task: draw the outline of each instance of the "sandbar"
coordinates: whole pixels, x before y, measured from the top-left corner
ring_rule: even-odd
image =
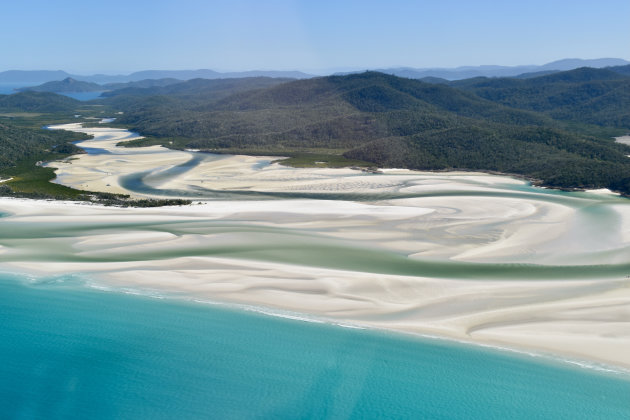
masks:
[[[236,305],[348,325],[434,336],[561,357],[630,370],[630,270],[630,205],[628,201],[607,192],[566,193],[533,188],[524,181],[505,176],[463,172],[437,173],[392,169],[376,175],[351,169],[296,169],[273,163],[275,157],[203,155],[192,151],[176,151],[159,147],[119,148],[116,143],[138,137],[123,129],[59,126],[96,135],[80,145],[101,151],[47,164],[57,168],[57,183],[84,189],[152,197],[164,190],[174,195],[204,190],[270,194],[268,199],[200,198],[191,206],[152,208],[122,208],[76,203],[0,198],[1,225],[7,234],[0,237],[0,268],[46,276],[74,273],[84,276],[94,287]],[[146,190],[129,190],[121,180],[139,173]]]

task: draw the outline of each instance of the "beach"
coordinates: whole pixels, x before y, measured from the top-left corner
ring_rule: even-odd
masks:
[[[286,218],[298,210],[279,200],[248,213],[236,203],[220,208],[207,204],[179,208],[127,209],[42,201],[36,206],[25,200],[1,199],[0,211],[16,214],[3,219],[6,230],[10,224],[23,234],[21,238],[3,239],[0,257],[4,266],[42,276],[80,273],[92,279],[94,287],[155,292],[192,299],[248,305],[316,317],[332,322],[453,338],[459,340],[545,353],[630,368],[626,350],[630,344],[628,304],[630,297],[630,280],[603,271],[601,278],[562,279],[524,278],[524,274],[506,269],[504,279],[483,280],[455,268],[439,278],[422,276],[423,264],[417,264],[418,275],[395,275],[397,250],[389,258],[382,258],[382,273],[352,268],[366,262],[358,253],[365,252],[366,257],[393,251],[384,247],[353,246],[337,239],[345,228],[334,222],[340,218],[348,218],[350,208],[341,213],[329,212],[329,223],[319,217],[317,231],[332,229],[334,234],[327,238],[320,234],[301,237],[300,222]],[[251,219],[271,219],[279,215],[291,225],[279,234],[281,222],[261,233]],[[361,208],[354,216],[366,225],[365,209]],[[326,257],[341,256],[349,259],[337,262]],[[48,237],[36,232],[44,226]],[[67,228],[75,233],[71,236],[62,234]],[[313,230],[306,220],[301,227]],[[393,220],[385,213],[380,220]],[[232,224],[226,232],[224,221]]]
[[[0,243],[0,265],[4,271],[28,272],[39,277],[77,273],[88,278],[92,287],[231,305],[289,317],[430,336],[562,358],[589,365],[630,370],[630,267],[627,248],[630,244],[630,204],[610,192],[568,193],[532,187],[524,181],[504,176],[462,172],[440,173],[388,170],[376,175],[350,169],[297,169],[282,166],[269,157],[214,155],[160,148],[119,148],[116,143],[136,137],[127,131],[102,127],[86,129],[64,126],[96,135],[96,139],[79,145],[99,150],[47,165],[59,168],[56,182],[83,189],[130,194],[135,197],[186,197],[195,200],[191,206],[152,208],[122,208],[76,203],[1,198],[3,236]]]
[[[618,137],[615,138],[616,142],[628,145],[630,145],[630,135],[627,135]]]

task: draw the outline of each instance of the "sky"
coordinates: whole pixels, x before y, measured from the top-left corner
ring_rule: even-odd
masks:
[[[564,58],[593,58],[612,57],[630,60],[630,0],[529,0],[525,1],[449,0],[380,0],[228,0],[111,0],[107,1],[77,0],[10,0],[0,4],[0,71],[12,69],[60,69],[79,74],[102,73],[112,74],[149,69],[212,69],[220,71],[263,70],[298,70],[314,72],[333,70],[368,69],[405,66],[418,68],[492,64],[499,65],[542,64]]]

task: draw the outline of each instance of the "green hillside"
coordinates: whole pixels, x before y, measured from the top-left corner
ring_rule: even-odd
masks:
[[[349,149],[370,140],[393,135],[409,135],[422,131],[469,124],[471,118],[500,123],[521,125],[551,123],[551,119],[529,112],[511,109],[479,98],[474,95],[451,88],[383,74],[370,72],[356,75],[319,78],[289,82],[270,88],[238,93],[217,101],[202,93],[183,99],[174,95],[150,98],[125,109],[125,114],[118,122],[130,125],[144,134],[157,137],[172,137],[189,139],[185,146],[208,148],[233,148],[266,147],[271,149],[296,148],[318,148]]]
[[[610,188],[630,195],[630,148],[601,136],[602,129],[595,130],[583,125],[585,121],[617,130],[626,127],[629,77],[607,69],[579,69],[526,79],[472,79],[445,84],[435,84],[373,72],[299,80],[263,78],[197,80],[143,88],[133,87],[111,92],[109,98],[86,103],[48,92],[23,92],[11,95],[0,95],[0,124],[1,167],[6,175],[18,166],[28,172],[24,163],[77,151],[67,140],[76,138],[38,129],[46,119],[67,120],[75,113],[101,115],[105,112],[123,112],[115,122],[150,137],[132,144],[162,144],[177,148],[193,148],[222,153],[266,154],[291,156],[293,164],[302,165],[322,161],[334,166],[361,164],[431,170],[482,170],[516,174],[541,180],[544,185],[565,188]],[[19,121],[11,113],[31,113]],[[585,129],[599,135],[590,137]]]
[[[32,92],[22,92],[9,95],[0,95],[0,112],[28,112],[49,113],[72,112],[79,107],[81,103],[75,99],[49,92]]]
[[[95,83],[80,81],[69,77],[60,81],[52,81],[36,86],[19,89],[22,91],[49,92],[97,92],[103,90],[103,86]]]
[[[65,154],[72,153],[78,153],[81,149],[67,142],[74,141],[87,138],[84,134],[53,130],[32,129],[15,126],[5,121],[0,120],[0,170],[5,170],[15,165],[20,161],[33,156],[37,156],[54,151]]]
[[[54,168],[39,166],[38,162],[62,159],[71,155],[85,152],[70,142],[86,139],[85,134],[59,130],[48,130],[15,125],[4,119],[0,119],[0,177],[3,181],[0,185],[0,196],[88,201],[106,205],[148,207],[189,204],[188,200],[174,199],[153,200],[155,199],[132,200],[125,195],[86,191],[78,190],[50,182],[55,178]]]
[[[553,118],[559,120],[630,129],[630,77],[623,74],[625,67],[605,69],[580,68],[575,70],[526,79],[502,78],[479,78],[450,82],[451,86],[473,93],[482,98],[511,107],[544,113]]]
[[[250,77],[246,78],[220,79],[194,79],[186,81],[177,81],[174,79],[146,80],[138,82],[133,82],[126,84],[119,89],[114,85],[107,85],[111,88],[116,88],[103,94],[103,97],[130,96],[146,96],[167,95],[181,97],[198,97],[203,96],[206,101],[211,97],[222,97],[242,91],[268,87],[284,83],[293,79],[281,78],[259,77]]]
[[[552,89],[560,89],[560,85],[591,83],[603,85],[625,83],[625,77],[615,72],[599,71],[597,75],[563,72],[532,79],[496,79],[502,89],[513,89],[517,92],[505,98],[505,104],[489,94],[490,100],[477,94],[480,88],[494,79],[469,80],[458,88],[397,77],[375,72],[292,81],[271,87],[239,92],[220,99],[203,92],[145,97],[124,108],[125,113],[118,122],[151,137],[145,144],[158,143],[222,152],[263,153],[293,155],[306,152],[335,154],[380,165],[424,169],[454,169],[500,171],[541,179],[545,185],[569,188],[611,187],[628,193],[626,178],[630,177],[629,149],[610,140],[588,136],[567,129],[567,124],[554,119],[555,113],[568,112],[552,101],[542,109],[519,109],[512,103],[522,95],[524,103],[535,94],[534,87],[543,91],[540,78]],[[605,114],[608,99],[612,104],[624,99],[622,91],[598,96]],[[588,110],[590,119],[597,119],[598,108],[594,105]],[[590,96],[568,87],[565,94]],[[123,94],[117,104],[125,106]],[[558,103],[573,103],[571,98]]]

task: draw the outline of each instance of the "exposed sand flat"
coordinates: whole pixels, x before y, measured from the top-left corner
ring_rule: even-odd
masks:
[[[80,124],[65,124],[50,128],[82,132],[94,135],[96,139],[83,142],[77,145],[99,150],[96,154],[77,155],[60,162],[52,162],[47,165],[57,168],[57,183],[87,190],[130,194],[134,196],[154,196],[150,190],[141,192],[128,190],[120,183],[121,177],[137,174],[144,184],[155,189],[188,192],[197,190],[282,192],[323,194],[338,193],[364,194],[385,193],[425,193],[451,191],[491,191],[498,185],[525,185],[524,181],[506,177],[464,172],[434,173],[403,170],[387,170],[384,175],[365,173],[347,168],[336,169],[324,168],[302,169],[285,167],[277,163],[270,164],[279,157],[263,157],[201,154],[193,152],[171,150],[158,146],[139,148],[123,148],[115,146],[120,142],[140,138],[127,130],[104,128],[81,128]],[[179,170],[185,164],[191,165]]]
[[[615,137],[616,142],[624,144],[630,145],[630,135],[626,135],[626,136]]]
[[[257,306],[308,314],[337,322],[430,335],[559,355],[630,368],[630,280],[602,273],[602,278],[575,280],[531,279],[483,280],[383,274],[360,270],[341,270],[318,266],[316,261],[303,260],[286,263],[266,261],[264,255],[251,258],[248,254],[185,256],[187,251],[193,255],[196,247],[218,244],[222,247],[236,247],[244,243],[257,243],[252,231],[239,232],[238,226],[226,231],[206,231],[207,222],[246,222],[251,226],[282,226],[282,220],[272,220],[279,215],[286,215],[290,227],[285,230],[292,235],[310,232],[309,214],[318,213],[317,236],[327,237],[326,229],[334,231],[334,238],[343,238],[347,228],[325,224],[341,216],[347,219],[373,217],[384,223],[434,215],[426,211],[418,216],[407,211],[416,207],[385,207],[386,211],[374,212],[379,206],[347,202],[314,201],[214,202],[194,206],[150,209],[128,209],[55,202],[39,202],[35,205],[27,200],[0,199],[0,211],[16,214],[3,218],[2,224],[24,235],[15,241],[2,239],[2,266],[7,270],[24,270],[44,275],[79,273],[92,277],[98,286],[171,293],[195,299]],[[60,232],[72,227],[74,234],[63,237],[55,231],[35,235],[43,225],[57,226]],[[357,224],[358,232],[378,234],[380,223]],[[398,248],[416,248],[419,242],[407,234],[407,244],[397,243]],[[376,238],[379,247],[389,250],[388,239]],[[392,233],[386,229],[381,235],[403,236],[407,229]],[[344,240],[353,241],[359,234],[350,230]],[[525,205],[521,215],[531,214],[532,210]],[[181,231],[174,233],[167,230],[174,224]],[[55,261],[58,256],[67,256],[64,262]],[[426,240],[422,245],[431,248],[434,244]],[[184,256],[177,256],[178,250],[183,250]],[[142,223],[152,223],[145,230]]]
[[[99,127],[84,129],[75,124],[66,128],[93,133],[97,138],[81,144],[98,152],[50,164],[59,168],[57,182],[92,190],[129,193],[136,196],[180,196],[211,191],[269,193],[263,196],[198,196],[202,203],[183,207],[151,208],[114,208],[72,203],[0,199],[0,212],[10,214],[0,220],[0,268],[33,272],[44,275],[84,273],[99,286],[172,294],[192,299],[248,305],[324,318],[334,322],[440,336],[491,345],[542,352],[630,368],[630,258],[630,202],[603,191],[570,194],[528,187],[526,182],[509,177],[467,172],[433,173],[394,169],[374,174],[348,169],[296,169],[270,163],[275,157],[219,156],[160,148],[118,148],[116,143],[136,137],[127,131]]]
[[[138,196],[119,185],[119,177],[123,174],[142,172],[151,169],[158,171],[182,164],[190,158],[190,153],[173,151],[157,146],[142,148],[125,149],[115,146],[120,142],[133,140],[141,137],[122,129],[100,128],[82,128],[79,123],[54,126],[50,129],[62,129],[87,133],[95,136],[94,140],[78,143],[78,145],[101,150],[96,154],[76,155],[64,160],[47,163],[46,166],[57,168],[55,182],[75,188],[96,191],[126,194]]]
[[[406,332],[450,337],[461,340],[567,356],[630,368],[627,349],[630,345],[629,281],[514,281],[504,282],[464,281],[383,275],[219,258],[182,258],[167,260],[128,263],[66,264],[60,263],[30,264],[16,264],[20,269],[41,269],[48,274],[74,272],[96,274],[96,284],[123,289],[164,292],[203,300],[253,305],[314,315],[334,321]]]

